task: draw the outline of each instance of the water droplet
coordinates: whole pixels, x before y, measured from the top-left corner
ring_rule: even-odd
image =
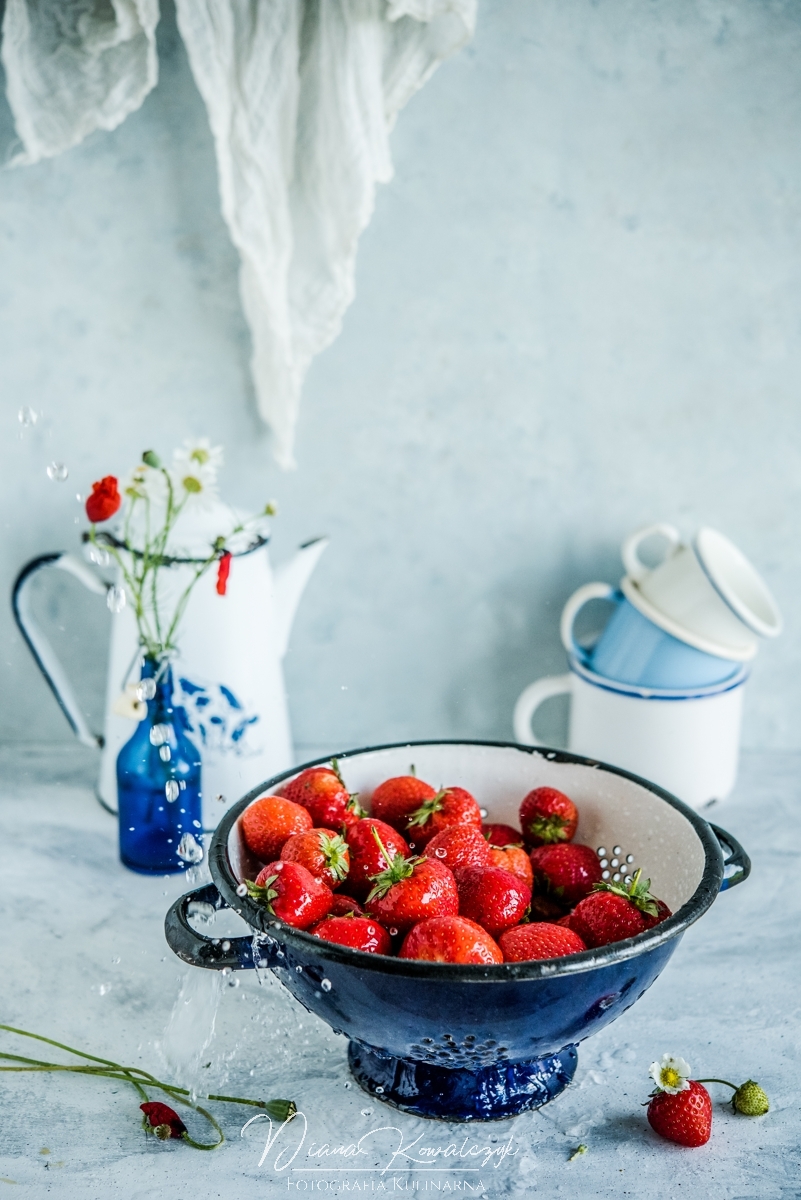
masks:
[[[49,479],[58,482],[63,482],[67,480],[69,472],[67,467],[64,463],[57,461],[53,461],[47,466],[46,471]]]
[[[87,552],[89,560],[100,567],[105,567],[109,565],[110,559],[110,554],[104,547],[89,543]]]
[[[607,880],[610,878],[610,874],[609,870],[604,870],[602,873],[602,879]]]
[[[111,962],[115,965],[120,964],[121,961],[121,957],[117,956],[116,956],[112,958]]]
[[[368,1117],[372,1115],[373,1111],[370,1107],[365,1109],[361,1110],[361,1116]]]
[[[488,816],[488,811],[486,808],[482,807],[480,809],[480,814],[483,820]]]
[[[185,832],[181,838],[177,850],[177,854],[183,861],[194,864],[202,861],[204,854],[203,848],[191,833]]]
[[[375,1090],[376,1090],[376,1094],[382,1094],[384,1093],[384,1089],[382,1086],[378,1086]]]
[[[202,924],[209,924],[214,920],[215,912],[213,905],[205,901],[190,901],[187,911],[189,916],[197,918]]]
[[[194,819],[192,823],[194,827],[199,829],[203,826],[201,826],[201,822],[198,820]]]
[[[622,848],[619,846],[614,846],[613,849],[613,854],[617,856],[619,856],[622,852]]]
[[[171,757],[171,750],[169,746],[165,744],[159,747],[159,756],[161,760],[165,762],[170,761]]]
[[[168,741],[170,733],[170,726],[165,724],[154,724],[150,731],[149,738],[152,745],[156,746],[160,746]]]
[[[231,949],[231,944],[229,940],[223,940],[221,944],[222,950],[227,952]]]
[[[303,969],[302,965],[296,965],[295,969],[297,973],[302,973]]]
[[[226,803],[226,799],[224,795],[222,794],[218,794],[215,796],[215,800],[220,803]]]
[[[178,799],[179,791],[178,783],[174,780],[168,780],[165,785],[165,795],[168,802],[173,802]]]
[[[626,863],[630,864],[634,862],[634,855],[629,853],[626,857]]]
[[[112,585],[107,592],[106,601],[108,609],[113,613],[119,613],[125,608],[127,601],[126,594],[124,588],[118,585]]]
[[[241,985],[239,979],[235,976],[228,980],[228,986],[231,988],[237,988]]]
[[[320,985],[323,991],[328,992],[332,990],[332,984],[330,980],[326,978],[323,978]]]
[[[389,932],[391,936],[397,936],[399,931],[396,927],[392,927],[387,931]]]
[[[245,883],[242,883],[237,886],[236,891],[237,895],[241,897],[247,896],[248,892],[247,887]]]
[[[29,406],[22,406],[18,412],[18,418],[20,425],[24,428],[32,427],[38,422],[39,414]]]
[[[350,1089],[351,1085],[350,1081],[345,1081],[343,1085],[345,1089]]]
[[[221,969],[221,975],[224,977],[230,976],[232,973],[232,968],[228,966]]]
[[[441,859],[446,857],[447,852],[444,848],[440,847],[434,850],[435,856]]]
[[[597,852],[599,858],[605,857],[607,853],[605,847],[598,847]]]
[[[136,689],[137,698],[141,701],[145,701],[153,699],[156,694],[156,683],[154,679],[149,678],[140,681]]]

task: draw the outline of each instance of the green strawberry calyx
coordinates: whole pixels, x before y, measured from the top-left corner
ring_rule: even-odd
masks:
[[[568,830],[569,822],[555,814],[537,817],[528,822],[526,828],[530,836],[539,839],[544,845],[569,840]]]
[[[372,827],[371,832],[387,865],[383,871],[369,877],[374,886],[367,897],[366,904],[384,896],[394,884],[411,877],[416,866],[424,860],[419,856],[406,857],[399,853],[390,855],[384,846],[376,829]]]
[[[265,905],[269,912],[274,915],[272,901],[279,896],[279,892],[271,886],[278,878],[277,873],[265,879],[265,883],[261,885],[249,880],[245,881],[248,893],[251,898]]]
[[[597,892],[609,892],[615,895],[621,896],[629,901],[639,910],[649,916],[658,917],[658,909],[656,899],[649,893],[651,879],[641,880],[642,869],[638,868],[629,884],[609,882],[605,881],[594,884],[592,891]]]
[[[449,789],[445,788],[439,791],[432,797],[426,800],[412,813],[407,822],[407,828],[411,829],[416,826],[422,826],[437,812],[441,811],[443,807],[443,800]]]
[[[343,837],[338,834],[331,836],[321,831],[319,835],[320,851],[325,861],[326,867],[338,881],[344,880],[348,873],[349,865],[349,849]]]

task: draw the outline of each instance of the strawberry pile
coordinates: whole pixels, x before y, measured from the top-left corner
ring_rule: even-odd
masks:
[[[361,951],[435,962],[486,964],[558,958],[638,935],[671,915],[666,904],[652,896],[639,871],[621,883],[604,881],[597,853],[590,847],[573,842],[580,816],[572,800],[556,789],[540,786],[527,794],[520,805],[520,830],[504,824],[483,824],[479,802],[461,786],[435,788],[412,774],[385,780],[373,791],[369,816],[347,789],[335,759],[330,767],[307,768],[275,794],[259,798],[246,809],[239,823],[248,850],[264,864],[254,880],[246,881],[248,894],[277,918],[316,937]]]

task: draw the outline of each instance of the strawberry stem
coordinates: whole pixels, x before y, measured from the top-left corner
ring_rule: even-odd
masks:
[[[629,885],[612,883],[604,881],[594,884],[592,890],[598,892],[608,892],[625,898],[641,911],[651,917],[658,917],[656,898],[650,895],[650,879],[641,882],[642,869],[638,867]]]
[[[424,801],[411,815],[407,821],[407,828],[410,829],[415,826],[421,826],[427,822],[434,813],[442,810],[443,806],[443,799],[449,790],[445,788],[439,791],[432,797]]]
[[[368,904],[374,899],[382,897],[396,883],[413,875],[414,867],[423,860],[418,856],[406,858],[401,853],[395,853],[391,858],[383,844],[375,826],[371,826],[371,833],[387,866],[385,870],[369,877],[374,885],[366,900]]]

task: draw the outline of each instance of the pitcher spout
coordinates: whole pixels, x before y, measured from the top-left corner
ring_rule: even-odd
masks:
[[[285,653],[297,607],[306,585],[329,541],[328,537],[319,537],[300,546],[295,556],[276,570],[274,576],[274,592],[277,651],[282,658]]]

